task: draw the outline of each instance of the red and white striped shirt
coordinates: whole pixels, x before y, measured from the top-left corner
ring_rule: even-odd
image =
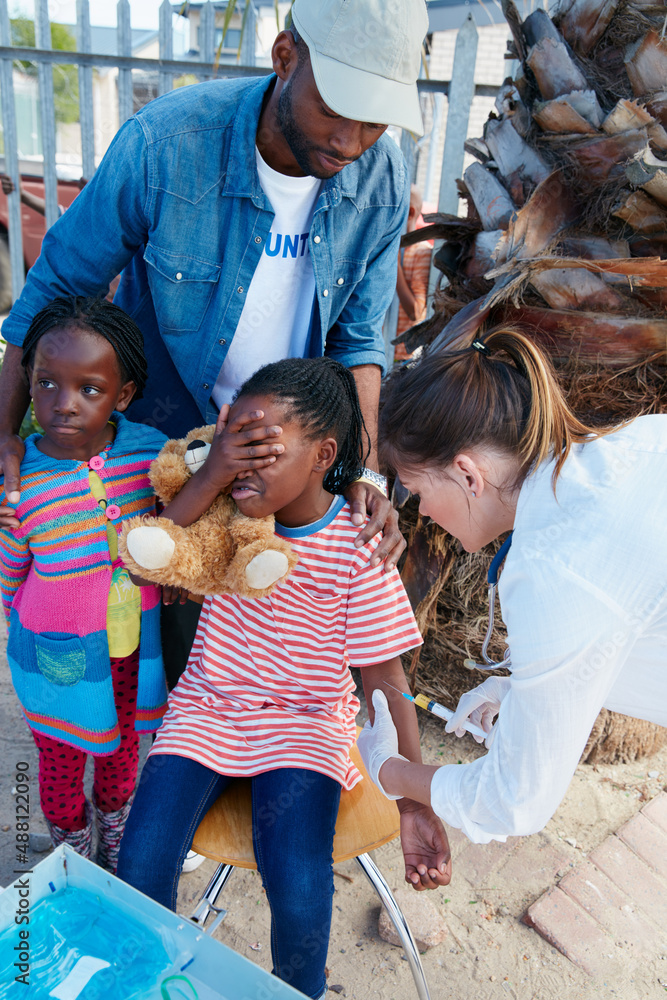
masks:
[[[423,642],[397,570],[385,573],[382,566],[371,567],[370,558],[381,538],[380,534],[358,550],[353,543],[360,529],[351,523],[349,505],[339,496],[321,520],[301,528],[289,529],[276,524],[276,533],[289,539],[299,561],[291,575],[267,597],[253,600],[230,594],[206,598],[188,666],[169,698],[169,707],[151,753],[174,754],[194,759],[220,774],[252,776],[278,767],[301,767],[327,774],[349,790],[361,779],[347,752],[356,739],[355,718],[359,707],[349,666],[362,667],[385,661]]]

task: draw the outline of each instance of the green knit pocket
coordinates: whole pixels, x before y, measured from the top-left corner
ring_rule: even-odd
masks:
[[[72,635],[64,635],[60,638],[54,638],[43,635],[35,635],[35,648],[37,665],[39,670],[48,682],[62,686],[72,686],[78,683],[84,677],[86,664],[85,650],[79,637]]]

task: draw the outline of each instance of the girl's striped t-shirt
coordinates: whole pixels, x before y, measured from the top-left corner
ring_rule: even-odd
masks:
[[[387,660],[423,642],[398,572],[370,566],[370,558],[382,535],[357,550],[353,543],[360,529],[351,523],[349,505],[338,496],[320,522],[291,530],[276,524],[276,533],[288,539],[299,560],[292,574],[268,596],[252,600],[232,594],[206,598],[188,666],[169,698],[169,707],[151,752],[181,755],[196,760],[220,774],[249,776],[280,767],[301,767],[327,774],[349,790],[361,777],[348,755],[356,736],[355,719],[359,706],[349,665],[361,668]]]

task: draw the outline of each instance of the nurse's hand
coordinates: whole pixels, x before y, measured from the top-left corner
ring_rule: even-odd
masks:
[[[392,718],[385,694],[377,688],[373,692],[372,698],[375,715],[373,726],[368,720],[357,738],[357,748],[370,778],[388,799],[396,800],[402,796],[387,793],[380,782],[379,772],[383,764],[390,758],[397,758],[401,760],[407,760],[398,751],[398,734]]]
[[[493,731],[495,718],[499,712],[501,703],[510,688],[512,678],[501,676],[491,676],[478,686],[461,696],[453,717],[445,726],[445,732],[450,733],[454,732],[458,737],[462,737],[467,731],[463,727],[463,723],[467,720],[483,729],[488,735],[484,741],[481,737],[473,734],[475,740],[479,743],[484,742],[488,749],[491,745],[494,737]]]

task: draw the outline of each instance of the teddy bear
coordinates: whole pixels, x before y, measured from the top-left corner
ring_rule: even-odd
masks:
[[[119,541],[119,553],[129,573],[157,583],[183,588],[196,595],[232,593],[255,598],[265,596],[292,571],[297,561],[287,541],[274,535],[274,517],[250,518],[241,514],[231,497],[221,493],[206,513],[185,529],[168,519],[142,515],[131,518],[124,522]],[[166,506],[174,498],[190,477],[205,462],[215,431],[214,425],[193,429],[185,438],[168,441],[150,467],[149,478],[159,500]]]

